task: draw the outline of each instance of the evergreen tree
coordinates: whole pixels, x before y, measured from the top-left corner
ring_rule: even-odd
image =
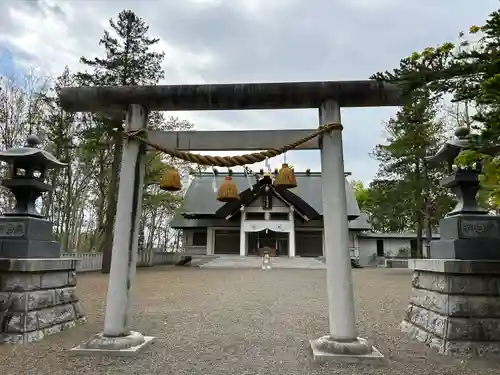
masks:
[[[378,217],[382,214],[396,215],[391,220],[390,229],[412,229],[416,231],[417,237],[417,253],[412,253],[413,257],[421,257],[423,248],[422,237],[425,223],[429,222],[429,228],[436,224],[437,219],[441,216],[441,209],[449,209],[450,201],[449,195],[438,186],[437,179],[441,176],[434,172],[429,175],[425,172],[424,158],[428,153],[434,151],[443,138],[444,134],[444,125],[436,119],[437,103],[440,97],[426,87],[418,87],[418,83],[406,82],[405,86],[401,85],[404,103],[395,116],[388,121],[385,129],[388,136],[385,143],[376,147],[373,155],[380,163],[378,177],[385,182],[372,187],[378,192],[377,197]],[[422,60],[413,58],[406,58],[401,60],[399,68],[392,72],[378,73],[370,78],[374,79],[399,83],[402,76],[408,76],[422,67]],[[434,212],[430,218],[429,202],[433,202]],[[391,206],[399,208],[400,212],[390,210]],[[427,64],[424,69],[433,69],[432,64]]]
[[[500,206],[500,157],[491,154],[492,148],[497,148],[500,141],[500,10],[491,13],[483,26],[471,26],[468,37],[461,31],[459,43],[447,42],[436,48],[427,47],[422,53],[415,52],[412,56],[412,60],[419,63],[419,69],[407,72],[396,77],[391,77],[403,87],[424,88],[431,91],[436,95],[451,94],[455,103],[462,103],[467,109],[467,125],[472,131],[473,149],[462,153],[456,160],[456,164],[467,166],[479,161],[484,165],[481,178],[483,190],[479,195],[480,202],[487,207],[497,211]],[[427,69],[426,65],[434,63],[432,69]],[[473,115],[468,115],[470,107]]]
[[[156,84],[165,76],[161,65],[164,58],[164,53],[155,52],[150,49],[158,43],[160,39],[148,37],[149,26],[131,10],[124,10],[119,13],[116,23],[111,19],[109,20],[110,30],[105,30],[103,38],[98,43],[104,47],[104,57],[81,58],[81,62],[90,68],[90,71],[77,73],[76,77],[82,85],[98,85],[115,86]],[[114,223],[116,212],[119,173],[122,154],[122,142],[123,138],[122,119],[105,119],[101,117],[95,119],[97,125],[86,135],[94,139],[105,138],[113,144],[113,152],[111,170],[111,174],[107,191],[107,204],[104,227],[104,240],[102,245],[103,257],[102,272],[108,273],[110,268]]]

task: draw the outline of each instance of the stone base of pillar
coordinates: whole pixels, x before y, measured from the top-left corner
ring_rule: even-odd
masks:
[[[310,340],[310,344],[312,351],[314,362],[325,362],[329,361],[347,363],[365,363],[380,362],[385,358],[375,347],[368,343],[368,341],[362,338],[358,338],[354,341],[346,341],[336,340],[329,336],[324,336],[314,340]]]
[[[440,259],[409,259],[408,267],[414,270],[412,281],[413,290],[401,329],[413,339],[423,342],[427,345],[436,349],[440,354],[447,355],[482,356],[500,356],[500,261],[483,261]]]
[[[22,259],[0,258],[0,343],[23,344],[41,340],[46,336],[74,327],[78,323],[86,322],[82,306],[76,294],[76,267],[79,259],[69,258],[56,258]]]
[[[108,337],[101,333],[95,334],[86,342],[70,350],[70,353],[74,355],[95,355],[118,356],[131,356],[137,354],[145,348],[149,344],[153,342],[154,337],[148,336],[144,336],[137,332],[131,331],[129,335],[120,337]]]

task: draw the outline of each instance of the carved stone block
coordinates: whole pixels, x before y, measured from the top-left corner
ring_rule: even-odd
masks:
[[[85,316],[83,307],[76,294],[76,261],[67,259],[11,259],[7,262],[0,261],[0,303],[1,311],[7,311],[0,326],[4,328],[0,333],[0,343],[27,343],[43,339],[47,335],[56,333],[74,326],[76,322],[85,322]]]
[[[500,262],[490,262],[486,265],[482,262],[464,264],[457,260],[440,260],[411,260],[408,265],[415,270],[412,279],[413,289],[401,328],[414,339],[423,342],[427,345],[436,349],[442,354],[485,356],[490,355],[500,356]]]
[[[7,258],[55,258],[60,256],[60,244],[53,240],[52,229],[52,225],[50,221],[41,218],[29,217],[0,217],[0,257]]]

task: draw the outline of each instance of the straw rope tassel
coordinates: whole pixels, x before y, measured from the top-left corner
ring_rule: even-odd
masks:
[[[291,169],[287,163],[283,163],[282,166],[277,175],[274,184],[274,186],[287,189],[296,187],[297,185],[297,181],[293,169]]]
[[[160,189],[167,191],[173,192],[175,191],[179,191],[183,188],[182,187],[179,171],[175,168],[170,166],[168,166],[165,171],[164,175],[159,185]]]
[[[221,202],[232,202],[240,200],[238,189],[231,176],[226,176],[223,182],[219,188],[217,194],[217,200]]]

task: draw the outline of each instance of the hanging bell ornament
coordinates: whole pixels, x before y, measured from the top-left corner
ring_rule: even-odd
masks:
[[[238,189],[231,176],[226,176],[223,183],[219,188],[217,194],[217,200],[221,202],[232,202],[240,200]]]
[[[287,189],[296,187],[297,185],[296,176],[295,178],[294,172],[288,165],[287,163],[283,163],[281,169],[279,170],[274,182],[274,186],[279,188],[283,188]]]
[[[160,182],[160,189],[163,190],[171,192],[180,191],[182,188],[181,181],[179,173],[177,169],[169,166],[166,170],[164,175],[161,181]]]

